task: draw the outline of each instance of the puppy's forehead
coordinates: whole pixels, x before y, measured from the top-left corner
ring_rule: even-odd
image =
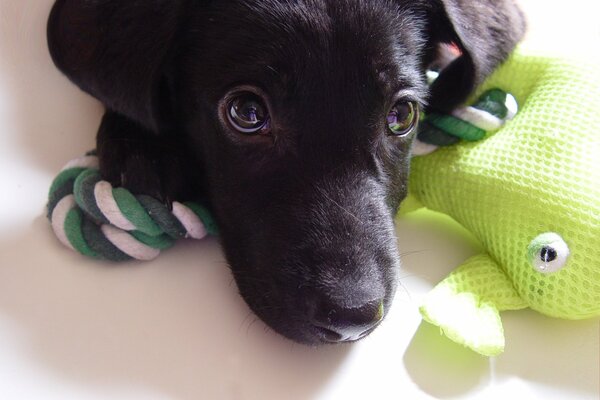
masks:
[[[206,43],[215,44],[215,48],[209,48],[203,59],[216,74],[229,79],[243,81],[248,79],[268,82],[279,81],[289,93],[324,89],[322,85],[346,87],[349,82],[355,84],[362,81],[363,86],[377,86],[386,91],[392,91],[397,86],[417,86],[420,82],[409,72],[417,70],[421,45],[419,37],[419,23],[407,12],[402,11],[390,1],[384,0],[363,1],[359,0],[313,0],[287,1],[279,0],[239,1],[220,2],[209,11]]]

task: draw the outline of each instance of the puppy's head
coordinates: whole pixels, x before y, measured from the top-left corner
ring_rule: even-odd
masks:
[[[406,194],[411,144],[420,112],[428,101],[429,107],[444,111],[463,101],[473,88],[506,56],[523,32],[521,17],[511,1],[413,1],[369,0],[158,1],[142,2],[58,0],[49,23],[49,44],[56,63],[73,81],[112,108],[158,134],[180,135],[205,180],[205,187],[220,228],[223,246],[241,293],[254,312],[277,331],[297,341],[315,343],[357,340],[372,331],[386,314],[395,290],[399,260],[393,222],[396,208]],[[425,85],[425,71],[435,60],[440,43],[455,43],[463,54],[447,66],[431,89]]]

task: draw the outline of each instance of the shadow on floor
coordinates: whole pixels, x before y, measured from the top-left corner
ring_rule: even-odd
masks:
[[[23,235],[0,243],[0,313],[24,331],[26,350],[42,367],[75,382],[103,389],[140,386],[155,393],[178,399],[309,399],[328,382],[353,347],[343,346],[315,349],[295,345],[268,330],[263,323],[256,319],[239,296],[217,242],[211,239],[200,243],[182,242],[152,263],[109,265],[84,259],[60,246],[50,232],[45,220],[39,218]]]

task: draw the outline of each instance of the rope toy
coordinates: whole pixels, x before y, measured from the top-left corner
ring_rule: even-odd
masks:
[[[431,153],[438,148],[455,144],[461,140],[470,141],[477,141],[483,139],[488,132],[500,129],[507,120],[513,119],[517,112],[519,106],[513,96],[500,89],[495,88],[484,92],[473,105],[457,107],[448,115],[433,113],[428,114],[420,123],[418,135],[413,150],[413,155],[423,155]]]
[[[97,259],[118,262],[130,260],[148,261],[157,257],[161,251],[171,247],[177,239],[186,238],[198,239],[217,234],[216,224],[208,210],[199,204],[191,202],[182,203],[174,202],[171,209],[161,202],[147,195],[134,195],[123,188],[113,188],[110,183],[102,180],[99,173],[97,156],[93,152],[68,162],[51,184],[47,207],[47,216],[58,239],[67,247],[83,255]]]

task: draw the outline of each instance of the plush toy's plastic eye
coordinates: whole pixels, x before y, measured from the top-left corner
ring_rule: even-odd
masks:
[[[268,133],[270,126],[270,120],[268,111],[262,99],[254,93],[247,92],[239,94],[229,101],[226,112],[228,120],[234,129],[245,134],[263,134]]]
[[[387,116],[387,123],[389,130],[389,135],[394,136],[405,136],[411,132],[418,120],[418,107],[414,102],[402,101],[397,103],[389,112]]]
[[[568,245],[557,233],[544,233],[535,238],[530,244],[528,248],[528,254],[529,260],[534,268],[539,272],[546,274],[553,273],[561,269],[566,265],[570,252]]]

